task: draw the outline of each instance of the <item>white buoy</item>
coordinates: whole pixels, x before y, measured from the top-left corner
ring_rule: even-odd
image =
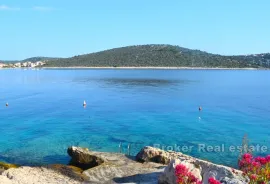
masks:
[[[85,108],[86,104],[86,101],[84,100],[83,105]]]

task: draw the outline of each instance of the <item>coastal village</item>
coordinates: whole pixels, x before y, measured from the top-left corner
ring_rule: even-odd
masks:
[[[28,61],[24,62],[8,63],[5,63],[0,61],[0,68],[32,68],[44,66],[43,65],[47,62],[43,61],[32,62]]]

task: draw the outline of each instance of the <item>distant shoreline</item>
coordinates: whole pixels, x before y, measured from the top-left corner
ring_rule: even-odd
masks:
[[[224,68],[202,67],[42,67],[40,68],[47,69],[82,69],[160,69],[177,70],[270,70],[267,68]]]
[[[34,68],[26,67],[7,68],[0,68],[0,70],[3,69],[143,69],[147,70],[148,69],[165,70],[270,70],[270,68],[233,68],[213,67],[90,67],[78,66],[75,66],[71,67],[32,67]]]

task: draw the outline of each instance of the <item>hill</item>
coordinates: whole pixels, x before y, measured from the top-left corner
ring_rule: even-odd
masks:
[[[252,67],[256,68],[263,67],[269,67],[270,61],[270,54],[247,55],[239,56],[225,56],[214,54],[209,53],[198,50],[193,50],[177,46],[167,45],[139,45],[137,46],[131,46],[107,50],[90,54],[76,56],[69,58],[63,59],[59,59],[48,61],[45,66],[50,67],[145,67],[149,66],[156,67],[216,67],[235,68]]]
[[[28,58],[21,61],[22,62],[34,62],[43,61],[47,61],[59,59],[61,58],[46,57],[30,57],[32,58]]]
[[[30,57],[32,58],[28,58],[23,60],[0,60],[0,63],[5,63],[10,64],[20,62],[32,62],[34,63],[40,61],[47,61],[59,59],[61,58],[51,57]]]
[[[69,58],[36,57],[29,58],[21,61],[15,61],[18,62],[24,62],[28,61],[33,62],[42,61],[46,61],[45,67],[209,67],[232,68],[244,68],[248,67],[257,68],[270,68],[270,53],[252,55],[224,56],[205,52],[198,50],[194,50],[172,45],[161,45],[153,44],[151,45],[145,45],[131,46],[112,49],[94,53],[84,55],[80,55]]]

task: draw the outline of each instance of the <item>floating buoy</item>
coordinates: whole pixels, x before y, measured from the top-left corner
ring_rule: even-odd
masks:
[[[8,105],[10,104],[6,103],[6,107],[10,106]]]
[[[200,105],[199,107],[199,111],[202,111],[202,107]]]
[[[84,99],[83,106],[86,107],[86,101]]]

